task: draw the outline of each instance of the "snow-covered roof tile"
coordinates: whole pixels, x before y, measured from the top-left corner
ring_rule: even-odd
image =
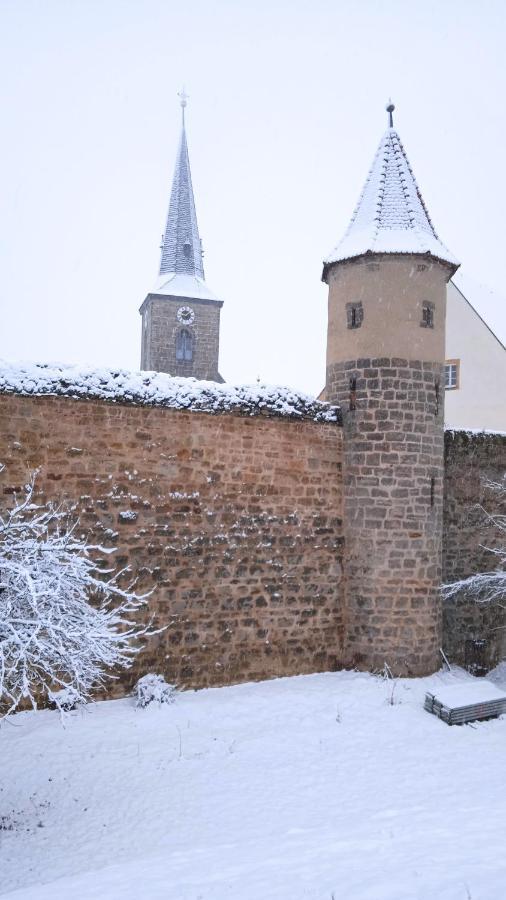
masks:
[[[428,254],[457,268],[458,262],[439,239],[429,216],[398,133],[391,126],[382,137],[361,195],[347,231],[340,242],[324,261],[324,279],[329,266],[334,263],[358,257],[368,253],[409,254]]]
[[[187,274],[165,273],[160,275],[149,293],[188,298],[218,300],[216,296],[208,287],[205,281],[197,276]]]
[[[187,97],[184,91],[180,94],[182,110],[182,121],[180,141],[174,172],[168,213],[164,235],[162,241],[160,266],[158,278],[150,293],[180,297],[217,300],[216,296],[210,291],[205,282],[202,245],[198,227],[191,175],[185,127],[185,110]]]
[[[82,399],[100,399],[121,403],[129,403],[209,413],[231,412],[251,416],[257,415],[284,416],[291,418],[341,423],[340,409],[285,387],[268,385],[231,385],[172,376],[162,373],[38,363],[11,363],[0,360],[0,394],[11,393],[30,396],[56,395]]]

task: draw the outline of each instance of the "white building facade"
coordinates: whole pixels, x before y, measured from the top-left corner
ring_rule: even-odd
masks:
[[[465,280],[458,276],[449,282],[447,291],[445,423],[447,428],[501,431],[506,432],[506,348],[471,304],[475,290],[470,284],[468,289]]]

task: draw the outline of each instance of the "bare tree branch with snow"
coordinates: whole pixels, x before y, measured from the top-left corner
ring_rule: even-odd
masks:
[[[480,507],[484,520],[484,524],[500,537],[499,546],[482,546],[497,562],[497,566],[491,571],[474,574],[466,578],[442,585],[442,595],[445,600],[453,599],[462,594],[478,603],[485,604],[493,604],[506,607],[506,473],[500,481],[486,480],[484,485],[489,494],[494,495],[499,510],[491,513],[484,506]]]
[[[59,692],[67,703],[69,694],[79,701],[89,700],[93,690],[115,676],[116,669],[129,666],[139,649],[138,638],[155,633],[148,627],[135,624],[135,614],[146,602],[147,595],[136,595],[131,584],[125,589],[120,586],[125,570],[101,569],[94,556],[114,553],[111,549],[89,544],[77,534],[77,522],[71,523],[68,510],[50,503],[41,506],[34,503],[34,475],[22,501],[0,517],[0,716],[5,716],[28,704],[34,709],[50,700],[63,712],[66,703],[59,703]]]

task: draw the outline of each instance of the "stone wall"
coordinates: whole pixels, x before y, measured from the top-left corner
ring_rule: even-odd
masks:
[[[335,421],[314,421],[330,414],[316,404],[297,407],[297,397],[272,393],[268,400],[219,388],[209,397],[197,394],[192,400],[221,410],[214,413],[118,401],[118,382],[136,396],[140,382],[66,376],[28,372],[9,382],[8,390],[62,390],[71,396],[25,396],[15,392],[0,394],[0,504],[8,507],[36,468],[41,499],[69,500],[91,540],[118,549],[113,558],[117,566],[131,565],[142,590],[154,589],[147,611],[156,626],[169,625],[166,631],[151,639],[131,670],[112,686],[114,694],[122,694],[139,674],[153,669],[183,686],[202,686],[361,665],[362,646],[380,668],[387,646],[399,646],[416,669],[416,653],[438,652],[432,666],[439,667],[440,611],[432,587],[438,579],[438,524],[443,488],[434,434],[419,426],[430,414],[434,419],[434,370],[429,363],[404,368],[404,361],[362,360],[352,371],[346,363],[329,373],[333,394],[345,395],[351,376],[356,377],[354,405],[367,396],[368,404],[357,417],[345,407],[345,429]],[[498,512],[498,494],[486,492],[485,479],[501,479],[506,471],[506,436],[449,432],[445,436],[443,580],[451,581],[492,567],[495,560],[482,546],[498,546],[499,535],[485,524],[481,507]],[[442,645],[450,660],[482,673],[506,653],[504,611],[463,601],[449,601],[444,608]],[[170,397],[161,376],[141,382],[152,402],[182,404],[188,399],[184,393]],[[396,389],[410,397],[411,407],[393,408]],[[75,399],[90,390],[100,391],[116,399]],[[340,471],[344,457],[346,486],[344,502]],[[417,465],[409,470],[410,453]]]
[[[241,415],[240,410],[215,414],[106,401],[53,396],[22,396],[13,393],[0,395],[0,459],[6,466],[0,477],[1,504],[12,504],[14,492],[20,493],[31,471],[39,469],[37,486],[43,498],[75,502],[81,525],[92,541],[119,548],[114,560],[118,566],[130,565],[139,579],[139,589],[155,588],[148,607],[156,625],[169,625],[166,631],[151,640],[130,671],[112,686],[113,694],[123,693],[142,672],[156,671],[183,686],[202,686],[340,668],[343,662],[341,445],[343,432],[336,423],[267,415]]]
[[[506,514],[506,503],[499,493],[486,489],[487,478],[500,483],[506,473],[506,435],[448,431],[445,435],[444,536],[443,541],[443,581],[450,582],[465,578],[474,573],[494,569],[498,560],[484,547],[496,547],[504,543],[504,535],[487,523],[484,511]],[[443,639],[445,651],[451,661],[469,668],[480,675],[506,657],[506,611],[497,607],[478,605],[463,597],[459,599],[445,602],[443,609]]]

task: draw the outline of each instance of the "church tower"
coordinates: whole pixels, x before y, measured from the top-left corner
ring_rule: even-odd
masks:
[[[182,114],[181,137],[176,161],[165,231],[162,241],[159,277],[140,308],[142,319],[141,369],[222,382],[218,369],[220,316],[223,301],[217,299],[205,282],[202,245],[198,229],[191,177],[185,126],[185,111],[187,96],[183,91],[180,95]]]
[[[344,584],[347,625],[346,665],[371,670],[381,670],[386,663],[395,675],[424,675],[440,668],[441,606],[440,602],[443,486],[445,312],[447,283],[459,264],[440,241],[430,219],[399,136],[393,125],[393,104],[388,105],[389,126],[381,140],[361,196],[345,236],[324,263],[323,280],[329,285],[326,400],[340,404],[343,411],[343,471],[345,554]]]

